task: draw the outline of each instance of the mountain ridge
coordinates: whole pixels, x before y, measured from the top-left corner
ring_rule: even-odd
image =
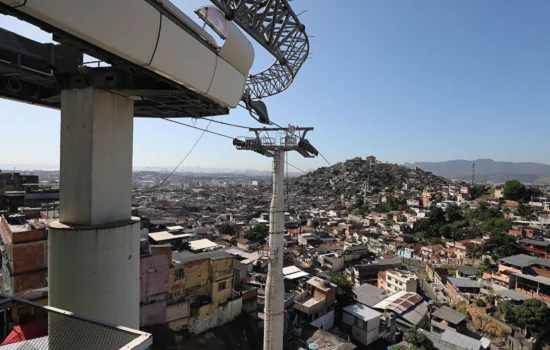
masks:
[[[475,163],[476,181],[489,182],[503,182],[510,179],[517,179],[524,182],[537,182],[537,179],[550,176],[550,165],[541,163],[531,162],[505,162],[495,161],[491,159],[479,159],[475,160],[452,160],[440,162],[415,162],[411,163],[405,162],[404,165],[408,167],[416,167],[443,177],[464,180],[471,179],[472,173],[472,164]]]

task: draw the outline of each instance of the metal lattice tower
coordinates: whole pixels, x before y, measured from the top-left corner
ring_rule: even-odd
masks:
[[[270,224],[267,256],[268,260],[268,271],[265,296],[264,327],[264,350],[279,350],[283,349],[284,307],[284,294],[283,264],[284,242],[284,175],[285,153],[289,151],[296,151],[305,157],[310,158],[318,155],[318,151],[304,138],[307,132],[314,128],[300,128],[292,126],[288,128],[273,128],[249,129],[257,136],[234,139],[233,144],[240,150],[249,150],[273,158],[273,189],[269,217]],[[271,137],[268,132],[274,132],[277,136]],[[266,132],[266,136],[261,135]]]
[[[247,85],[247,94],[253,98],[258,99],[274,95],[286,90],[290,86],[299,70],[309,55],[309,40],[305,30],[305,25],[301,23],[298,17],[289,4],[289,0],[272,0],[268,1],[258,0],[211,0],[212,3],[225,13],[226,17],[231,19],[268,51],[275,59],[274,63],[262,72],[248,76]]]

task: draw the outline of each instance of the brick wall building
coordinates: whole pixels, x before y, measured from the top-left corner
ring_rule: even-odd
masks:
[[[47,250],[47,224],[52,220],[39,212],[33,212],[22,214],[0,216],[0,235],[3,243],[0,247],[2,258],[3,282],[2,291],[7,294],[30,300],[45,302],[47,298],[47,265],[48,261]]]

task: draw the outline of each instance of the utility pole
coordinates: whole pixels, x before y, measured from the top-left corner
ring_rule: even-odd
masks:
[[[282,350],[283,346],[284,310],[284,286],[283,271],[284,239],[284,175],[285,153],[289,151],[296,151],[305,157],[310,158],[317,156],[319,152],[304,138],[307,132],[314,128],[300,128],[291,126],[287,128],[270,128],[248,129],[256,134],[256,137],[237,138],[232,142],[238,150],[250,150],[268,157],[273,158],[273,187],[270,211],[270,220],[268,246],[268,271],[266,284],[264,322],[264,350]],[[269,132],[279,133],[275,138],[269,136]],[[261,136],[264,131],[268,136]]]

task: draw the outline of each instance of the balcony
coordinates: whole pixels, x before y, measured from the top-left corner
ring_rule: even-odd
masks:
[[[324,310],[326,303],[325,299],[321,299],[319,300],[309,295],[307,291],[299,294],[295,297],[294,302],[295,300],[294,308],[308,315],[312,315],[320,311]]]
[[[53,349],[103,349],[107,350],[124,349],[148,349],[152,344],[152,338],[150,334],[128,328],[78,316],[70,312],[48,306],[41,305],[13,297],[0,296],[0,312],[4,313],[2,319],[9,316],[14,308],[28,308],[33,311],[10,332],[5,324],[0,329],[0,333],[3,337],[0,348],[5,350],[26,349],[42,350]]]
[[[532,247],[530,246],[523,246],[523,249],[528,252],[533,254],[538,257],[540,256],[544,257],[546,256],[546,252],[544,249]]]
[[[487,280],[491,279],[499,282],[503,284],[508,285],[509,281],[509,275],[503,273],[497,272],[493,272],[495,273],[483,273],[483,277],[482,278],[483,280]]]

